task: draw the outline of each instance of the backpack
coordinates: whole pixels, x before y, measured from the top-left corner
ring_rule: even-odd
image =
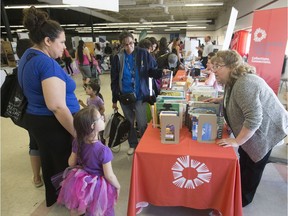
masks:
[[[17,73],[18,72],[17,68],[14,68],[12,74],[7,75],[3,84],[1,87],[1,116],[7,118],[11,118],[14,124],[15,124],[21,127],[25,128],[24,123],[23,116],[26,110],[26,109],[28,102],[18,82],[18,78]]]
[[[121,115],[118,111],[115,111],[111,116],[106,125],[103,136],[105,140],[106,139],[109,138],[108,146],[111,148],[112,148],[119,145],[127,140],[128,138],[129,133],[130,129],[130,125],[131,125],[129,121],[125,119],[125,117]]]

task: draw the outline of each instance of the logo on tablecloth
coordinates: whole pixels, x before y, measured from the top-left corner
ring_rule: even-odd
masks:
[[[212,175],[205,163],[202,163],[196,160],[192,159],[190,159],[190,156],[183,156],[178,158],[174,164],[171,169],[172,170],[174,179],[173,184],[180,188],[193,189],[205,183],[209,183],[211,179]],[[185,169],[193,169],[197,172],[197,176],[195,178],[191,179],[188,178],[183,175],[183,173]]]

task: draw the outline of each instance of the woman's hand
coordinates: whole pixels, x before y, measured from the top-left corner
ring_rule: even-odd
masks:
[[[216,103],[220,103],[223,99],[223,97],[218,97],[220,98],[210,98],[203,101],[204,102]]]
[[[225,138],[227,139],[222,139],[217,142],[218,145],[224,147],[239,147],[239,145],[236,140],[235,138]]]

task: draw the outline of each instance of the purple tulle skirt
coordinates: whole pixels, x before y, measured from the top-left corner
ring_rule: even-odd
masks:
[[[61,184],[61,189],[58,198],[57,203],[64,205],[70,210],[74,210],[80,214],[85,214],[85,216],[114,216],[114,206],[116,202],[117,198],[117,192],[116,188],[109,183],[103,176],[99,176],[91,175],[84,170],[77,168],[69,170],[64,180],[63,180]]]

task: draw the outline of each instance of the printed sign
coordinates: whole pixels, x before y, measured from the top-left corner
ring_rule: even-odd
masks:
[[[251,40],[250,53],[249,51],[248,63],[256,67],[256,71],[258,75],[262,77],[273,90],[277,94],[279,86],[284,58],[284,56],[287,40],[287,15],[288,7],[275,9],[256,11],[254,13]]]

